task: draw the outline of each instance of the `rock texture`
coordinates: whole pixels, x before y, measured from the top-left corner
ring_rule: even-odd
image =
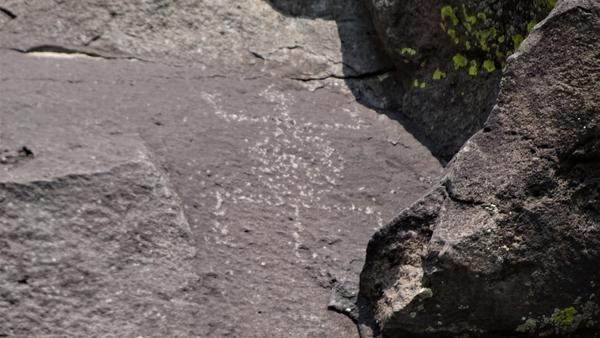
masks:
[[[95,0],[71,1],[49,0],[37,1],[5,0],[0,5],[6,12],[0,12],[0,45],[25,50],[57,47],[68,48],[100,54],[109,57],[132,57],[183,66],[210,67],[260,68],[269,62],[268,72],[300,78],[318,78],[354,76],[383,69],[381,56],[374,52],[374,41],[363,26],[370,25],[361,1],[355,0],[344,2],[324,0],[302,2],[313,9],[299,12],[281,0],[275,0],[271,3],[263,0],[236,1],[232,0],[193,0],[171,1],[137,0],[124,2],[117,0],[99,1]],[[273,7],[292,17],[288,18],[272,9]]]
[[[36,322],[20,325],[31,309],[42,309],[47,298],[31,296],[26,287],[19,298],[32,300],[25,308],[0,294],[0,333],[14,338],[31,335],[15,329],[25,327],[35,336],[89,336],[90,329],[109,334],[123,325],[131,305],[149,311],[137,313],[125,336],[161,337],[356,337],[356,326],[348,317],[327,309],[329,305],[344,313],[356,312],[354,303],[367,240],[384,221],[422,195],[441,174],[441,165],[422,144],[394,120],[358,103],[342,61],[356,69],[354,82],[379,81],[381,65],[358,55],[363,37],[341,41],[337,25],[363,21],[352,8],[341,19],[297,16],[264,1],[245,1],[3,1],[0,7],[15,14],[15,19],[0,13],[0,93],[0,182],[12,182],[12,175],[31,173],[14,194],[36,182],[78,175],[80,160],[93,179],[88,185],[75,181],[47,192],[33,190],[31,207],[51,208],[48,217],[77,221],[88,228],[96,218],[74,214],[80,204],[95,206],[85,198],[112,181],[116,195],[149,185],[146,176],[151,166],[171,183],[166,185],[179,196],[180,204],[173,207],[184,212],[192,234],[182,244],[196,252],[189,259],[185,253],[144,262],[150,276],[161,276],[159,267],[174,264],[178,268],[170,279],[152,287],[140,281],[138,298],[114,299],[114,307],[94,304],[77,288],[85,288],[98,299],[105,299],[100,282],[64,283],[57,279],[59,294],[51,296],[62,308],[55,317],[38,313]],[[152,189],[142,189],[147,195],[123,196],[130,204],[127,214],[154,219],[147,207],[175,203],[153,195]],[[65,247],[59,239],[81,240],[64,227],[54,238],[46,238],[58,250]],[[51,272],[27,278],[29,285],[54,285]],[[11,209],[17,225],[27,224],[33,215]],[[124,283],[133,288],[135,280],[119,274],[105,288]],[[20,265],[14,253],[21,250],[11,245],[11,256],[2,252],[2,261]],[[98,320],[68,321],[99,308]],[[132,171],[123,173],[112,171],[114,157]],[[344,58],[344,47],[356,46],[353,63]],[[112,260],[112,252],[97,250],[97,262]],[[108,215],[113,225],[123,224],[122,212]],[[30,246],[32,256],[45,256],[46,247]],[[21,235],[2,237],[3,244],[23,241]],[[147,154],[145,162],[131,167],[128,163],[138,161],[138,150]],[[107,232],[86,232],[106,243]],[[55,201],[74,208],[54,207],[52,193],[61,197]],[[83,263],[88,261],[67,255],[65,262]],[[55,174],[41,163],[51,163],[62,172]],[[145,146],[126,140],[138,134]],[[151,255],[152,246],[142,248],[141,256]],[[147,293],[164,284],[168,290]]]
[[[177,196],[169,186],[166,177],[152,162],[145,147],[137,137],[114,136],[109,139],[94,138],[93,143],[81,134],[74,138],[75,130],[68,135],[63,135],[48,146],[34,143],[26,156],[1,165],[0,186],[0,321],[0,337],[78,336],[191,336],[185,325],[195,320],[187,283],[195,279],[191,264],[195,251],[191,238],[191,232]],[[9,146],[5,135],[2,145]],[[18,127],[10,132],[21,132]],[[71,143],[69,149],[61,146]]]
[[[497,103],[483,129],[470,139],[450,164],[447,175],[438,186],[377,233],[369,244],[365,266],[361,276],[361,295],[369,305],[383,336],[469,337],[566,336],[597,337],[600,331],[600,304],[596,296],[600,294],[600,220],[598,192],[600,188],[600,104],[598,100],[600,89],[600,4],[596,1],[571,0],[560,2],[549,18],[535,28],[514,56],[509,58]]]
[[[432,151],[445,160],[450,160],[468,138],[481,128],[496,100],[498,87],[507,56],[512,54],[535,24],[545,18],[554,5],[555,1],[530,0],[490,1],[475,1],[453,0],[444,1],[366,0],[378,34],[386,51],[395,64],[403,89],[394,94],[400,95],[398,109],[430,140]]]

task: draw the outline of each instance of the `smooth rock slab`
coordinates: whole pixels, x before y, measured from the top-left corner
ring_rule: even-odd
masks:
[[[340,294],[347,298],[355,297],[366,244],[375,229],[400,208],[407,206],[425,192],[441,171],[440,163],[398,123],[359,104],[343,84],[309,91],[295,81],[255,72],[227,72],[217,67],[208,71],[192,67],[173,67],[158,63],[75,56],[0,52],[0,131],[3,146],[16,156],[24,145],[34,153],[34,160],[27,158],[12,173],[22,175],[32,172],[35,179],[61,166],[25,166],[26,161],[59,159],[71,169],[80,161],[108,161],[117,154],[126,159],[135,154],[120,135],[140,134],[181,199],[191,230],[196,256],[187,266],[199,277],[187,287],[193,305],[178,314],[193,319],[180,325],[191,336],[210,337],[351,337],[357,334],[355,324],[343,315],[327,310],[332,289],[342,288]],[[53,156],[43,155],[50,146]],[[108,143],[96,152],[94,146]]]

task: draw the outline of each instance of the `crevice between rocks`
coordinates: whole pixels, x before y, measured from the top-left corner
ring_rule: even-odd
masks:
[[[344,75],[342,76],[334,74],[328,74],[324,76],[316,77],[290,77],[292,80],[304,82],[321,81],[329,79],[352,80],[361,80],[368,79],[376,77],[395,72],[395,68],[386,68],[370,72],[362,73],[354,75]]]
[[[49,53],[69,55],[74,56],[79,55],[107,60],[132,60],[146,62],[151,62],[137,57],[131,56],[112,56],[104,55],[97,53],[93,51],[89,51],[57,45],[47,44],[42,45],[34,46],[26,49],[16,48],[1,48],[1,49],[14,51],[22,54],[45,53]],[[99,35],[97,38],[93,38],[88,44],[100,38]]]
[[[443,181],[443,186],[445,190],[446,194],[450,200],[458,204],[460,204],[468,206],[480,206],[485,204],[484,202],[472,200],[473,199],[465,199],[458,196],[457,195],[453,190],[450,180],[446,179],[447,180]]]
[[[0,7],[0,13],[1,13],[8,17],[12,20],[17,18],[17,15],[15,14],[11,11],[3,7]]]

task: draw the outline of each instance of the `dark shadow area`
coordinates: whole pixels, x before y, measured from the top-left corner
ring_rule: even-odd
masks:
[[[395,74],[396,70],[393,64],[387,57],[378,40],[367,9],[363,0],[264,0],[280,13],[287,16],[313,19],[332,20],[336,22],[342,46],[344,80],[358,102],[365,106],[398,122],[421,143],[426,146],[439,161],[445,164],[450,158],[439,153],[432,139],[423,132],[423,128],[402,113],[402,105],[404,94],[406,90]]]
[[[390,1],[384,3],[372,0],[265,0],[278,12],[287,16],[336,21],[341,44],[343,76],[336,76],[344,79],[358,102],[399,122],[441,162],[445,164],[458,152],[469,138],[482,128],[496,102],[506,58],[514,52],[534,25],[546,17],[551,8],[533,1],[525,3],[515,0],[499,2],[490,9],[488,4],[474,2],[468,9],[462,4],[462,12],[458,12],[459,5],[441,8],[438,2]]]

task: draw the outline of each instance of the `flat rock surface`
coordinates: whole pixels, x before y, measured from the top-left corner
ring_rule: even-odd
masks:
[[[346,316],[327,310],[332,288],[338,285],[356,285],[363,262],[366,245],[372,233],[393,215],[423,194],[442,172],[439,162],[398,123],[360,104],[342,81],[310,92],[303,83],[274,75],[268,71],[238,69],[226,72],[217,67],[185,67],[133,60],[96,58],[74,54],[28,54],[3,50],[0,54],[0,145],[5,160],[0,165],[0,183],[31,186],[34,182],[110,171],[120,163],[135,163],[142,155],[175,195],[191,232],[183,244],[191,250],[146,262],[150,268],[176,263],[171,277],[149,271],[148,278],[156,278],[154,285],[176,285],[180,288],[163,293],[160,302],[152,296],[135,298],[138,309],[154,308],[144,320],[130,322],[131,336],[171,337],[350,337],[358,335],[354,324]],[[95,332],[110,332],[130,315],[127,309],[134,305],[125,300],[97,315],[104,320],[64,321],[58,326],[52,317],[12,304],[3,293],[0,299],[0,336],[28,336],[23,327],[48,336],[85,335],[93,324]],[[37,192],[30,198],[37,199],[49,194],[44,202],[37,200],[31,205],[53,209],[86,203],[81,196],[99,189],[93,184],[83,191],[68,185],[53,192]],[[73,293],[75,286],[64,284],[54,299],[60,303],[86,295]],[[8,238],[11,254],[2,253],[1,259],[19,263],[17,238]],[[115,277],[124,284],[150,288],[135,275],[122,274]],[[155,211],[138,201],[131,211],[152,219]],[[13,210],[17,221],[37,226],[24,210]],[[26,282],[41,287],[52,284],[43,278],[31,273]],[[125,183],[135,185],[149,177],[137,173]],[[151,319],[170,323],[155,331]],[[112,259],[108,252],[98,250],[99,260]],[[44,254],[41,248],[29,245],[32,255]],[[89,288],[103,290],[110,287],[83,283]],[[18,263],[25,272],[37,266]],[[30,322],[15,321],[22,317],[32,318]],[[117,174],[105,178],[120,182]],[[64,228],[54,235],[69,234]],[[37,308],[44,305],[31,298]],[[6,199],[0,206],[7,212]],[[89,236],[103,236],[90,230]],[[54,251],[64,243],[56,241]],[[13,283],[4,289],[16,290]],[[72,312],[64,308],[64,316]]]
[[[188,284],[197,278],[193,266],[195,252],[190,229],[179,200],[162,171],[154,164],[139,137],[134,135],[112,135],[108,138],[98,134],[92,136],[82,129],[70,129],[65,122],[62,129],[67,133],[58,140],[42,135],[28,138],[29,147],[19,149],[16,156],[10,156],[10,151],[4,151],[0,189],[0,324],[0,337],[57,337],[190,336],[194,333],[187,324],[196,321],[194,314],[198,305],[192,302]],[[27,124],[10,124],[12,133],[26,134]],[[8,135],[2,139],[3,146],[23,139],[19,136],[13,139]],[[40,153],[32,153],[29,146]]]

